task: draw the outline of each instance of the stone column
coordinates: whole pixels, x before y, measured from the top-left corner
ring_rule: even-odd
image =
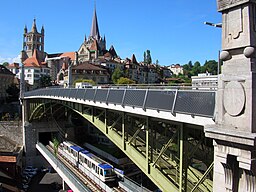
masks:
[[[222,50],[220,57],[223,62],[222,72],[218,80],[218,88],[216,102],[216,125],[206,126],[205,131],[206,136],[214,139],[214,177],[213,190],[218,192],[231,191],[254,191],[256,187],[255,177],[256,173],[256,141],[256,73],[256,54],[255,50],[256,44],[256,0],[217,0],[218,11],[222,13]]]

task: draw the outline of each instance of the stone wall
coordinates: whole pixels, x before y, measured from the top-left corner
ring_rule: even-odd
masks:
[[[22,146],[23,144],[23,139],[22,126],[22,122],[20,121],[0,121],[0,135],[3,135],[7,137],[17,143],[18,145]]]

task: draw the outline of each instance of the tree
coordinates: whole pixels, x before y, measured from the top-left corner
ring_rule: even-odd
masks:
[[[123,78],[123,73],[120,68],[121,67],[117,67],[114,71],[111,78],[113,82],[113,83],[117,84],[118,78],[119,80],[122,76]]]
[[[132,80],[124,77],[122,77],[117,80],[117,84],[135,84],[135,81]]]
[[[57,156],[58,148],[60,143],[59,142],[56,138],[53,138],[53,142],[54,152],[55,156]]]
[[[3,62],[2,65],[6,67],[7,66],[10,64],[7,62]]]
[[[18,100],[19,96],[20,89],[15,85],[17,84],[12,83],[14,84],[9,85],[7,89],[6,90],[6,91],[9,96],[11,100]]]
[[[152,62],[151,53],[150,55],[150,50],[146,50],[146,62],[147,64],[151,64]]]
[[[218,62],[214,60],[208,60],[210,61],[206,61],[204,65],[205,70],[203,71],[206,72],[206,71],[212,74],[213,75],[217,75],[218,73]]]
[[[144,50],[144,63],[147,63],[146,52]]]
[[[44,87],[51,86],[52,85],[51,81],[52,81],[50,76],[48,75],[41,75],[40,80],[39,78],[40,87]]]
[[[201,66],[200,62],[196,61],[194,64],[193,68],[192,69],[192,75],[197,76],[200,72],[201,74]]]

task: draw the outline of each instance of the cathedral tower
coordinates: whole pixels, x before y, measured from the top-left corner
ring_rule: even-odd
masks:
[[[36,51],[38,52],[40,57],[43,58],[45,54],[44,53],[44,28],[42,25],[41,32],[40,34],[37,30],[36,23],[36,19],[34,19],[32,26],[32,28],[30,32],[28,32],[27,27],[27,26],[24,27],[23,42],[22,60],[24,61],[27,58],[32,57],[34,50],[38,50]]]
[[[103,39],[100,35],[97,16],[96,9],[95,7],[94,10],[91,29],[90,35],[87,39],[85,35],[84,41],[80,47],[78,51],[78,55],[79,59],[80,62],[88,60],[95,59],[99,56],[102,56],[106,51],[106,41],[105,36]]]

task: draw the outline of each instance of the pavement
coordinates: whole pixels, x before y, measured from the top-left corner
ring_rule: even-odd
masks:
[[[57,173],[38,173],[31,181],[29,185],[28,192],[58,192],[61,188],[62,190],[62,180],[58,175]]]

